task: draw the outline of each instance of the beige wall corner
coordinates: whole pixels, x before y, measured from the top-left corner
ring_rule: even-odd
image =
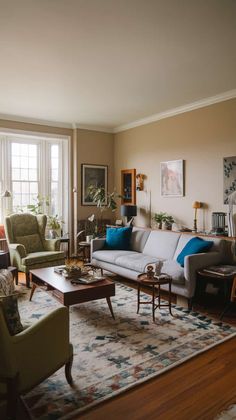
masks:
[[[168,213],[174,217],[178,223],[192,228],[194,215],[192,204],[196,200],[205,204],[198,212],[198,229],[211,230],[211,215],[213,211],[222,211],[227,212],[227,206],[223,204],[223,157],[236,156],[236,98],[224,102],[182,114],[115,134],[114,138],[115,174],[115,182],[118,192],[120,192],[120,171],[123,169],[136,168],[137,171],[146,175],[144,191],[137,192],[138,217],[136,219],[136,225],[143,226],[150,226],[150,206],[152,213],[163,211]],[[185,196],[176,198],[160,197],[160,162],[183,159],[185,163]]]

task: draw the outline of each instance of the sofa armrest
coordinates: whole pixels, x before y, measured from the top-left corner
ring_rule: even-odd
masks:
[[[184,274],[186,282],[186,286],[187,288],[190,292],[193,297],[194,294],[196,285],[197,271],[210,265],[214,265],[219,264],[222,262],[222,254],[219,252],[211,252],[207,253],[202,253],[190,255],[186,256],[184,262]]]
[[[93,239],[91,242],[91,254],[92,256],[93,252],[100,250],[104,247],[106,239],[104,238],[101,238],[97,239]]]
[[[56,238],[58,239],[44,239],[43,242],[43,246],[46,251],[59,251],[60,249],[60,239]]]
[[[8,243],[9,250],[12,256],[12,254],[17,254],[21,257],[19,258],[23,258],[27,256],[26,250],[24,245],[16,243],[10,243],[9,245]]]

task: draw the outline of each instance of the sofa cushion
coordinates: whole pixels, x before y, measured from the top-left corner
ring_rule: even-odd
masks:
[[[95,251],[92,255],[92,258],[100,261],[104,261],[109,263],[116,264],[116,261],[118,257],[129,255],[136,254],[134,251],[116,250],[97,250],[99,251]]]
[[[141,273],[145,272],[145,269],[147,265],[157,263],[158,259],[154,257],[140,253],[135,253],[131,254],[125,255],[117,257],[115,264],[128,269],[136,271]]]
[[[37,252],[28,254],[27,257],[23,258],[22,260],[22,264],[26,266],[48,262],[58,260],[62,260],[64,257],[64,251],[58,251],[54,252],[52,251],[48,252],[44,251],[45,252]]]
[[[130,248],[130,244],[132,231],[132,227],[125,227],[123,228],[107,228],[106,231],[106,236],[105,249],[120,250],[129,250]]]
[[[178,243],[180,235],[180,233],[172,232],[161,231],[160,229],[155,231],[151,231],[144,248],[143,251],[144,254],[148,255],[162,259],[169,259],[173,258],[174,253]]]
[[[40,235],[36,233],[34,234],[33,234],[25,236],[16,236],[16,239],[17,243],[24,245],[27,253],[28,254],[30,253],[43,251],[43,246]]]
[[[161,268],[161,273],[165,273],[172,277],[172,282],[175,284],[185,284],[184,269],[177,261],[170,259],[172,260],[165,260],[163,263],[162,270]]]
[[[184,262],[185,256],[186,256],[203,252],[205,252],[212,247],[213,243],[213,241],[207,241],[203,239],[198,237],[193,237],[195,238],[190,239],[180,253],[177,258],[177,262],[183,267],[184,267]]]
[[[150,234],[150,231],[142,229],[133,228],[132,234],[131,237],[130,249],[133,251],[139,252],[143,252],[144,247],[148,238]]]

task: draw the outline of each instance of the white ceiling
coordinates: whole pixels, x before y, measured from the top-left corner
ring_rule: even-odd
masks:
[[[34,120],[45,120],[60,123],[99,126],[111,129],[200,100],[234,90],[236,86],[236,0],[230,0],[0,0],[0,115],[13,119],[26,118]]]

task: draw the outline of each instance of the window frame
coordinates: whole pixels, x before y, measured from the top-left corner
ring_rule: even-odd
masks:
[[[55,144],[59,146],[58,165],[58,211],[58,215],[65,223],[63,226],[63,230],[68,232],[68,220],[69,210],[68,206],[69,200],[69,176],[68,167],[69,145],[69,138],[64,136],[40,135],[26,133],[12,132],[0,132],[0,154],[1,158],[0,173],[0,193],[8,189],[12,192],[13,183],[12,176],[12,164],[11,147],[12,143],[29,144],[36,144],[38,147],[38,169],[38,193],[43,196],[50,196],[51,188],[51,146]],[[0,222],[1,224],[6,209],[2,199],[1,198],[0,209]],[[47,214],[51,214],[51,208],[44,208],[44,212]],[[12,211],[12,206],[10,210]]]

